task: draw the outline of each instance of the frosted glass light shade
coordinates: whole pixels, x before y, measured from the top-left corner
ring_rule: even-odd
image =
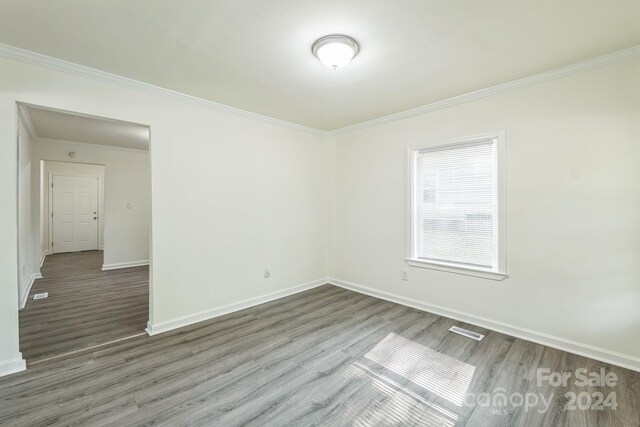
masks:
[[[358,54],[359,47],[356,41],[349,37],[341,35],[330,35],[317,40],[312,47],[312,51],[322,64],[333,70],[337,70],[345,66]]]

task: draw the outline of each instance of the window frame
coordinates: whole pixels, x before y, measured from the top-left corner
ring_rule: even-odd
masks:
[[[407,256],[405,260],[410,266],[431,269],[495,280],[502,280],[508,277],[506,271],[506,165],[505,132],[500,131],[473,135],[456,139],[452,142],[415,147],[407,147],[408,195],[408,224],[407,229],[408,239]],[[420,152],[430,150],[439,150],[481,142],[487,140],[495,140],[496,148],[496,200],[497,204],[494,234],[496,232],[497,252],[493,254],[496,267],[492,269],[470,266],[451,262],[417,259],[417,239],[416,235],[417,225],[417,188],[417,157]]]

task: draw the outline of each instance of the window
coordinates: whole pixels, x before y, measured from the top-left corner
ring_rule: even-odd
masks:
[[[408,260],[410,265],[464,273],[495,279],[505,278],[504,248],[503,215],[503,180],[500,176],[503,136],[498,134],[469,139],[458,143],[411,151],[411,248]]]

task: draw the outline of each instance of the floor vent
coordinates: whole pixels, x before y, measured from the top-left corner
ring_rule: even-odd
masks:
[[[453,326],[448,330],[453,332],[467,337],[478,341],[482,340],[484,337],[484,335],[455,326]]]
[[[33,296],[33,300],[37,300],[44,299],[48,298],[48,292],[43,292],[45,293],[38,293]]]

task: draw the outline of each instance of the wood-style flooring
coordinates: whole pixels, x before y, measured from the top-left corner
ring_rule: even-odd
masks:
[[[640,374],[634,372],[333,286],[325,285],[305,292],[160,335],[136,337],[104,347],[29,366],[28,371],[0,379],[0,425],[102,425],[125,426],[154,425],[179,426],[363,426],[640,426]],[[572,378],[566,386],[553,387],[547,382],[537,385],[537,368],[547,368],[552,372],[569,372],[581,367],[596,373],[601,367],[617,376],[616,386],[577,386]],[[617,408],[566,410],[565,406],[571,401],[564,393],[604,394],[615,393]],[[447,331],[454,324],[487,335],[480,342]],[[533,393],[549,402],[547,409],[541,404],[525,409],[518,396],[532,400]],[[511,399],[501,406],[501,395]],[[484,401],[482,393],[489,393],[489,401]]]
[[[34,282],[25,308],[20,311],[20,348],[27,362],[31,363],[134,335],[143,333],[148,319],[149,289],[148,266],[106,271],[100,271],[104,260],[102,251],[83,252],[56,254],[47,256],[41,270],[43,277]],[[32,295],[48,291],[48,298],[43,300],[33,300]]]

